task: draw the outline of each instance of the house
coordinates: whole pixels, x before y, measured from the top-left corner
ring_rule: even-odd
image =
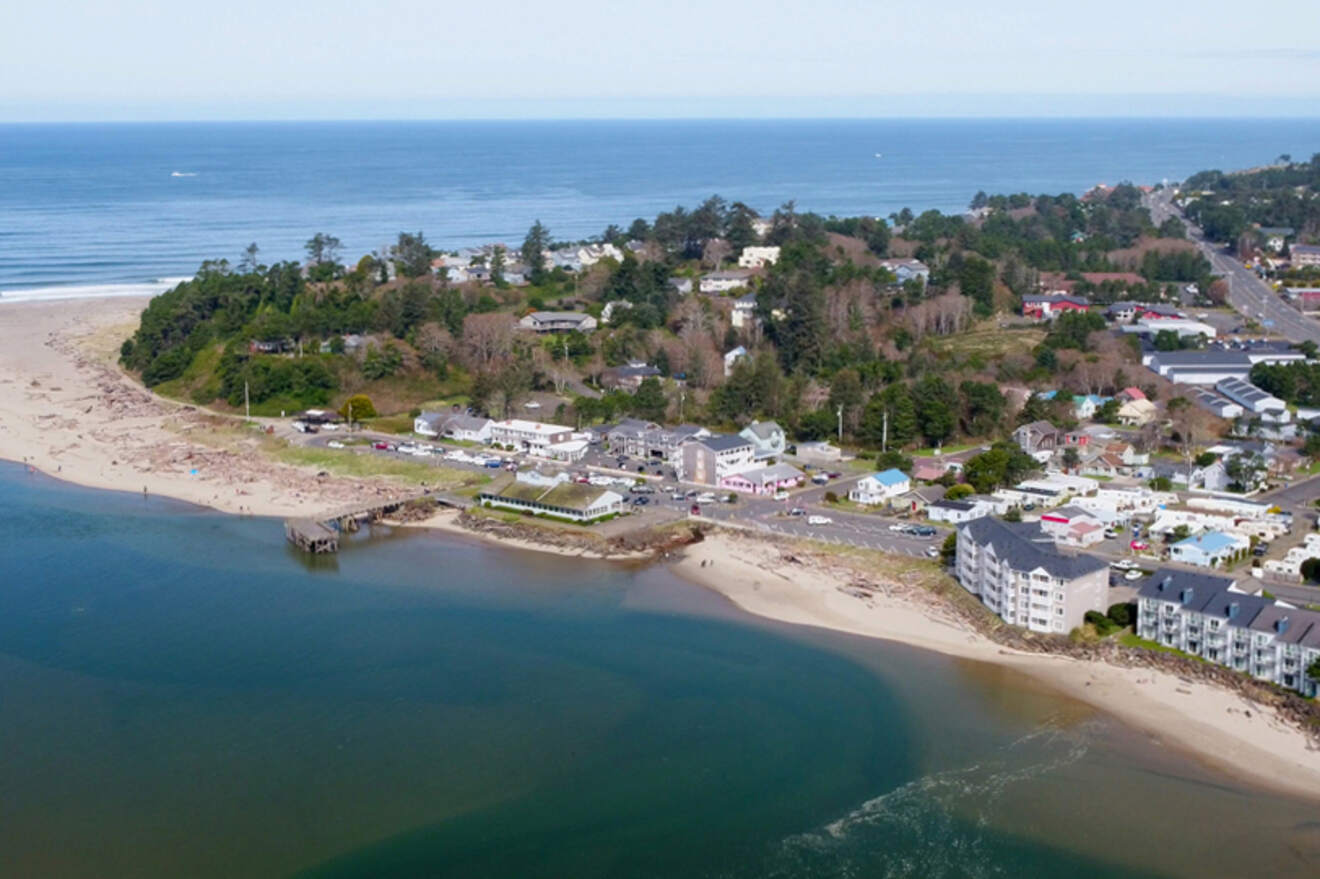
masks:
[[[735,364],[740,360],[748,356],[748,352],[744,346],[739,345],[723,355],[724,365],[724,374],[726,378],[731,375]]]
[[[756,321],[755,312],[757,305],[757,299],[755,293],[748,293],[734,301],[730,316],[730,325],[739,329],[753,326]]]
[[[1060,314],[1067,312],[1088,312],[1090,305],[1089,301],[1081,297],[1066,295],[1037,295],[1029,294],[1023,297],[1022,312],[1024,316],[1038,320],[1052,320]]]
[[[657,378],[661,377],[661,372],[657,367],[638,361],[633,361],[626,365],[607,368],[601,372],[600,381],[602,387],[612,390],[622,390],[633,394],[638,390],[644,380],[648,378]]]
[[[1146,394],[1134,385],[1121,390],[1115,395],[1115,399],[1121,403],[1125,403],[1137,400],[1143,400],[1148,399]]]
[[[848,494],[849,500],[866,505],[884,504],[911,491],[911,481],[907,474],[894,468],[890,468],[859,479],[852,490]]]
[[[755,274],[754,270],[746,269],[728,270],[711,272],[701,276],[699,290],[703,293],[722,293],[747,287]]]
[[[1203,567],[1218,567],[1251,548],[1248,538],[1239,535],[1220,532],[1209,532],[1180,540],[1169,548],[1170,560]]]
[[[1021,426],[1014,430],[1013,439],[1025,452],[1043,463],[1051,458],[1058,447],[1059,437],[1059,431],[1049,421],[1039,420]]]
[[[720,487],[740,492],[758,495],[772,495],[779,491],[803,485],[805,474],[797,468],[785,463],[778,463],[773,465],[734,472],[722,478],[719,483]]]
[[[558,333],[575,331],[590,332],[597,328],[599,322],[589,314],[577,312],[555,312],[537,311],[524,316],[518,323],[519,328],[538,333]]]
[[[947,489],[941,485],[931,485],[913,489],[903,499],[909,512],[918,515],[926,514],[931,504],[938,502],[944,499]]]
[[[1158,409],[1151,401],[1144,399],[1129,400],[1120,407],[1116,415],[1120,424],[1127,427],[1141,427],[1151,422],[1158,415]]]
[[[1320,266],[1320,245],[1293,244],[1290,248],[1290,263],[1293,268],[1315,267]]]
[[[951,500],[944,498],[929,504],[926,511],[928,519],[933,522],[946,522],[952,524],[959,524],[995,513],[995,506],[985,498],[972,496],[961,500]]]
[[[796,443],[796,457],[803,460],[819,465],[839,463],[851,459],[843,450],[827,441],[812,441]]]
[[[551,267],[558,268],[570,273],[578,273],[584,269],[584,265],[577,249],[572,247],[564,249],[551,251],[544,256],[545,260]]]
[[[489,441],[491,421],[490,419],[459,412],[424,412],[414,420],[414,433],[434,438],[445,437],[461,441],[485,443]]]
[[[611,259],[621,263],[624,257],[623,253],[615,244],[607,243],[593,244],[582,247],[577,250],[577,257],[583,267],[588,268],[604,259]]]
[[[668,282],[668,285],[681,295],[691,294],[693,291],[693,282],[691,278],[681,277],[671,277]]]
[[[1106,308],[1105,315],[1108,320],[1119,323],[1130,323],[1140,312],[1141,304],[1129,301],[1114,302]]]
[[[550,446],[572,441],[572,429],[566,426],[543,423],[519,419],[491,422],[489,440],[494,445],[509,447],[534,454],[544,454]]]
[[[925,482],[934,482],[940,480],[947,473],[949,468],[947,464],[919,461],[914,466],[912,477],[915,480]]]
[[[929,267],[921,261],[914,259],[900,259],[893,258],[879,260],[881,266],[894,275],[898,284],[903,284],[910,280],[919,279],[923,287],[929,283],[930,271]]]
[[[1092,419],[1100,409],[1110,398],[1092,394],[1078,395],[1073,397],[1074,414],[1077,419],[1083,421]]]
[[[622,513],[624,509],[624,499],[620,494],[593,485],[574,483],[565,472],[549,478],[533,471],[528,471],[502,476],[481,490],[476,499],[483,506],[509,509],[538,516],[550,516],[580,523],[586,523]]]
[[[783,455],[787,444],[785,432],[775,421],[754,421],[738,434],[753,443],[755,458],[762,459]]]
[[[739,268],[752,269],[760,268],[777,262],[780,256],[781,248],[777,246],[748,246],[743,248],[738,260]]]
[[[1232,578],[1169,568],[1154,572],[1138,589],[1137,633],[1144,638],[1309,696],[1315,696],[1320,682],[1310,677],[1305,670],[1320,657],[1320,613],[1290,606],[1240,588]]]
[[[626,300],[611,300],[604,305],[601,312],[600,319],[600,323],[605,324],[610,324],[614,318],[616,313],[623,310],[628,310],[633,307],[633,303]]]
[[[1258,232],[1266,248],[1275,253],[1281,252],[1287,240],[1295,236],[1296,230],[1291,227],[1259,227]]]
[[[683,481],[708,485],[719,485],[723,479],[732,474],[755,468],[753,444],[742,436],[718,434],[711,434],[704,437],[688,439],[679,447],[676,464],[678,478]]]
[[[1040,516],[1041,531],[1049,536],[1058,544],[1081,547],[1091,546],[1104,540],[1104,525],[1100,519],[1084,508],[1071,504],[1050,510]]]
[[[959,583],[1005,621],[1040,633],[1065,634],[1083,623],[1086,611],[1104,611],[1109,605],[1108,566],[1104,560],[1082,554],[1072,555],[1061,552],[1036,523],[1008,523],[985,515],[958,526],[955,573]]]

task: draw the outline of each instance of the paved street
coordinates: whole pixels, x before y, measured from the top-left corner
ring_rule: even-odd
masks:
[[[1224,278],[1229,284],[1229,304],[1243,315],[1256,320],[1292,342],[1313,341],[1320,343],[1320,323],[1304,316],[1284,300],[1251,270],[1221,247],[1205,240],[1200,229],[1186,219],[1172,203],[1173,191],[1166,189],[1148,195],[1147,203],[1154,223],[1158,225],[1169,217],[1175,217],[1187,224],[1189,238],[1197,244],[1210,262],[1214,273]]]

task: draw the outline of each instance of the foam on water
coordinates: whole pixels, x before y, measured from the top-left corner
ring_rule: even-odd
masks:
[[[6,290],[0,291],[0,304],[39,301],[55,301],[59,300],[156,296],[192,278],[188,277],[172,277],[137,283],[86,285],[60,285]]]

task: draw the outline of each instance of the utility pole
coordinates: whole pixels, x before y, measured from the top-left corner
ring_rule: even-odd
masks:
[[[245,379],[244,386],[245,419],[250,420],[250,410],[249,387],[249,381]]]
[[[887,437],[889,414],[888,410],[886,408],[883,413],[882,438],[882,453],[887,451]]]
[[[843,429],[843,423],[842,419],[843,415],[843,407],[841,403],[837,408],[838,426],[838,438],[840,443],[842,443]]]

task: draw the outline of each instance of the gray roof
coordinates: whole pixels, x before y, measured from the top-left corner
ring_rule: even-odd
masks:
[[[1104,560],[1085,554],[1070,555],[1059,552],[1053,540],[1041,532],[1038,523],[1008,523],[987,515],[960,526],[960,530],[981,546],[993,543],[998,557],[1016,571],[1030,571],[1041,567],[1053,577],[1070,580],[1108,568]]]
[[[1206,350],[1208,351],[1184,350],[1182,351],[1159,351],[1155,356],[1161,366],[1192,367],[1200,367],[1209,368],[1223,366],[1237,366],[1249,368],[1252,364],[1250,358],[1243,352]]]
[[[931,507],[954,510],[964,512],[970,512],[974,510],[976,506],[975,502],[955,500],[941,499],[930,503]]]
[[[1272,605],[1272,601],[1264,597],[1229,591],[1235,581],[1230,577],[1171,568],[1162,568],[1146,579],[1138,589],[1138,596],[1177,603],[1189,610],[1231,621],[1237,626],[1246,626],[1264,609]]]
[[[1231,377],[1219,381],[1216,385],[1216,390],[1245,405],[1253,406],[1258,403],[1272,399],[1272,396],[1249,382],[1239,378]]]
[[[763,440],[767,440],[772,438],[776,432],[783,433],[782,429],[773,421],[759,422],[761,421],[754,421],[743,429],[749,431],[759,439]]]
[[[713,434],[708,437],[692,440],[716,452],[726,451],[742,447],[751,447],[750,441],[743,437],[737,435]]]

